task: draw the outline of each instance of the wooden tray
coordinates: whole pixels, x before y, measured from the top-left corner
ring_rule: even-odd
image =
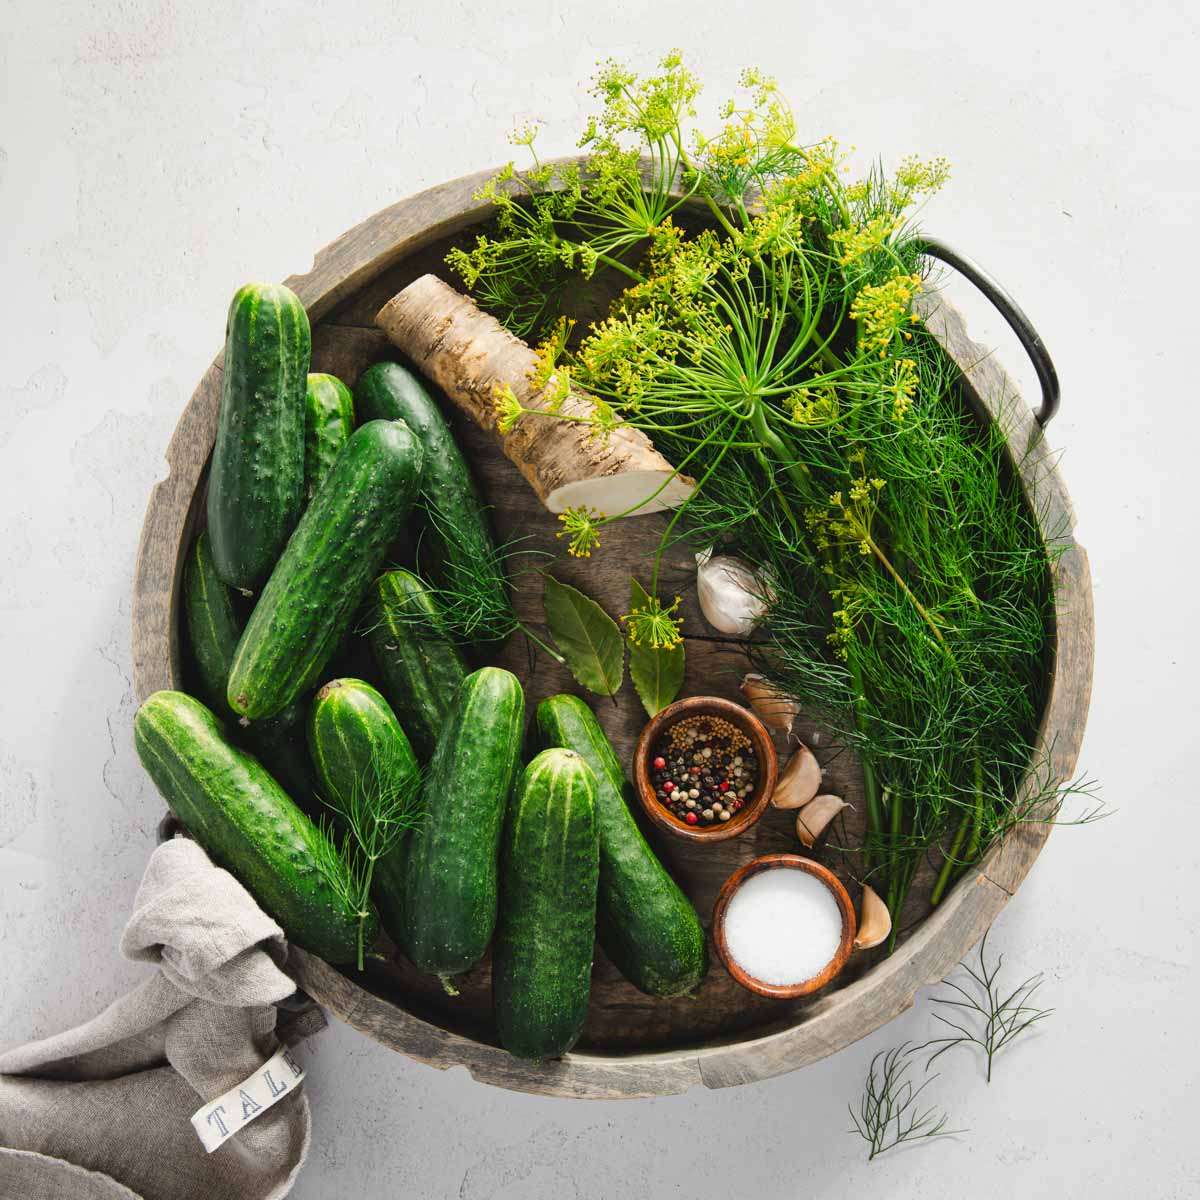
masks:
[[[821,1059],[870,1032],[909,1007],[918,988],[941,980],[983,933],[1024,878],[1050,831],[1046,824],[1020,827],[927,916],[928,879],[918,879],[902,922],[905,934],[894,955],[859,954],[829,989],[805,1001],[762,1000],[737,987],[715,959],[696,999],[662,1000],[646,997],[623,980],[598,950],[587,1027],[577,1050],[560,1060],[537,1066],[514,1059],[496,1045],[491,1021],[489,965],[486,961],[467,977],[457,1000],[401,962],[373,965],[360,976],[292,948],[290,968],[299,985],[333,1013],[383,1044],[440,1068],[463,1064],[478,1080],[521,1091],[572,1097],[636,1097],[680,1093],[693,1086],[724,1087],[774,1076]],[[311,272],[287,281],[307,306],[313,326],[313,370],[331,372],[353,385],[364,366],[395,355],[372,321],[382,303],[426,270],[445,275],[442,258],[449,240],[490,215],[474,195],[491,171],[440,186],[393,205],[351,230],[317,255]],[[151,494],[140,543],[133,608],[133,656],[137,697],[180,685],[179,600],[182,561],[202,505],[205,473],[214,440],[221,381],[219,355],[188,402],[166,453],[171,473]],[[1038,426],[999,364],[967,337],[961,316],[935,297],[925,297],[925,320],[964,372],[969,397],[983,419],[1000,421],[1007,432],[1014,465],[1045,533],[1061,535],[1075,526],[1069,500]],[[1074,771],[1089,701],[1093,650],[1092,596],[1086,553],[1071,541],[1055,570],[1057,616],[1047,702],[1036,750],[1062,780]],[[719,885],[739,864],[760,853],[797,849],[789,816],[771,810],[747,835],[717,845],[696,847],[652,835],[652,841],[707,923]],[[488,436],[460,421],[455,429],[492,506],[500,538],[525,537],[524,549],[559,553],[558,526]],[[602,549],[589,561],[561,560],[555,572],[596,596],[610,612],[626,611],[630,571],[646,576],[663,517],[629,518],[604,531]],[[736,687],[747,665],[738,650],[711,636],[695,605],[694,564],[678,551],[667,562],[661,586],[684,596],[687,669],[684,690],[738,697]],[[826,788],[854,804],[841,833],[852,845],[862,836],[861,774],[853,758],[809,728],[806,736],[827,771]],[[496,660],[519,675],[527,690],[529,712],[546,695],[576,687],[564,671],[517,636]],[[627,760],[645,716],[627,681],[615,704],[596,702],[597,714]],[[540,622],[540,588],[519,591],[519,615]],[[825,852],[826,865],[839,869],[837,852]]]

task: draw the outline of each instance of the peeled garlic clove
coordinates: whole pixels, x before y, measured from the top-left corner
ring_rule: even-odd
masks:
[[[886,905],[871,886],[863,885],[857,936],[853,944],[855,949],[862,950],[873,948],[887,939],[890,934],[892,926],[891,915]]]
[[[719,632],[734,636],[747,637],[766,611],[768,602],[767,590],[758,575],[749,564],[740,559],[728,556],[713,556],[710,548],[697,556],[697,591],[700,608],[706,620]]]
[[[822,770],[814,755],[805,745],[799,744],[779,777],[771,798],[771,804],[778,809],[798,809],[808,804],[818,793],[822,779]]]
[[[739,688],[747,699],[752,709],[769,729],[789,737],[799,710],[798,702],[774,688],[759,674],[746,674]]]
[[[841,798],[833,795],[826,794],[817,796],[798,813],[796,824],[797,837],[806,848],[811,848],[837,814],[849,805]]]

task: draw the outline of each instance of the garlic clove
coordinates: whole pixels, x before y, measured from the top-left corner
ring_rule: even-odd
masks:
[[[794,699],[787,696],[771,685],[759,674],[746,674],[739,688],[747,699],[752,709],[771,731],[790,737],[792,728],[799,711],[799,703]]]
[[[822,779],[822,770],[814,755],[805,745],[799,743],[778,780],[770,801],[773,806],[780,809],[798,809],[808,804],[818,793]]]
[[[862,950],[873,948],[887,939],[891,932],[892,920],[887,906],[871,886],[863,885],[857,936],[853,944],[855,949]]]
[[[758,575],[749,564],[740,559],[728,556],[713,556],[710,548],[697,556],[697,594],[701,611],[709,624],[720,632],[733,636],[748,637],[765,613],[769,602],[767,591]]]
[[[826,794],[817,796],[797,814],[796,827],[797,837],[806,848],[811,848],[837,814],[849,805],[842,798]]]

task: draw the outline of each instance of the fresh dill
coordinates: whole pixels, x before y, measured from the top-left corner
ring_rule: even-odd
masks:
[[[911,212],[949,177],[945,160],[904,159],[891,174],[875,167],[853,183],[844,178],[846,156],[831,138],[805,145],[774,81],[752,70],[742,76],[745,96],[726,105],[716,134],[691,131],[699,85],[674,52],[646,77],[612,61],[601,66],[593,89],[601,108],[582,136],[587,166],[543,164],[533,151],[534,129],[514,139],[534,154],[531,171],[506,167],[483,194],[496,205],[496,227],[447,260],[484,305],[521,336],[545,338],[541,351],[564,388],[570,378],[596,398],[595,436],[626,424],[642,430],[697,486],[667,524],[646,591],[655,598],[662,555],[674,541],[726,545],[758,569],[773,600],[750,651],[762,673],[857,751],[865,773],[867,828],[859,872],[887,901],[895,933],[917,869],[929,857],[945,864],[937,896],[1020,820],[1057,820],[1063,796],[1052,773],[1036,795],[1019,791],[1036,743],[1054,612],[1052,568],[1065,540],[1044,537],[1014,478],[1002,429],[980,423],[964,402],[960,372],[920,321],[916,301],[931,286]],[[616,294],[606,315],[566,336],[562,319],[573,283]],[[573,552],[582,557],[597,546],[607,517],[578,510],[562,518]],[[506,427],[536,418],[502,397]]]
[[[947,978],[942,985],[952,990],[952,996],[931,996],[932,1003],[951,1011],[949,1017],[938,1011],[933,1018],[952,1032],[915,1048],[919,1051],[937,1047],[927,1060],[926,1070],[943,1054],[958,1046],[977,1046],[985,1057],[987,1083],[991,1083],[994,1059],[998,1052],[1032,1026],[1050,1016],[1054,1010],[1037,1008],[1032,1002],[1043,981],[1042,973],[1034,975],[1009,992],[1002,991],[998,979],[1003,963],[1002,954],[989,966],[986,956],[987,932],[978,947],[978,968],[964,962],[959,964],[970,978],[967,988]]]
[[[919,1101],[923,1092],[938,1076],[932,1077],[915,1086],[908,1076],[914,1050],[909,1042],[888,1051],[876,1054],[870,1062],[858,1111],[851,1105],[848,1109],[853,1125],[851,1132],[857,1133],[869,1146],[868,1161],[901,1144],[957,1134],[964,1131],[947,1129],[948,1115],[934,1107],[922,1108]]]
[[[366,932],[376,914],[370,897],[378,863],[396,849],[405,834],[421,827],[425,816],[422,797],[423,780],[421,771],[413,771],[408,763],[390,762],[375,756],[347,793],[324,798],[331,815],[319,823],[324,837],[315,841],[317,868],[358,915],[357,968],[363,970],[366,950]]]

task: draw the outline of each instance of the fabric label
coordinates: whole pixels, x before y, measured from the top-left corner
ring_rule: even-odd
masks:
[[[305,1075],[289,1049],[282,1048],[243,1082],[204,1106],[191,1117],[191,1121],[208,1154],[215,1151],[226,1141],[282,1098],[295,1090]]]

